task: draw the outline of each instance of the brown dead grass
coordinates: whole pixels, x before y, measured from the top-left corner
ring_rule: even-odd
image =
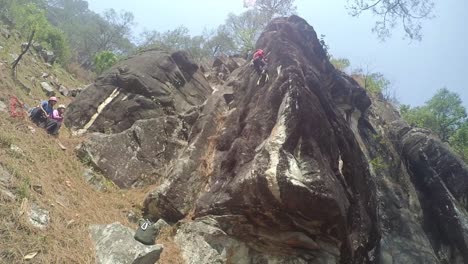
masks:
[[[159,262],[163,264],[185,264],[186,262],[182,256],[181,250],[178,245],[174,241],[174,237],[177,231],[177,226],[168,227],[164,228],[158,236],[157,244],[164,244],[164,249],[160,257]]]
[[[15,202],[0,201],[0,263],[25,263],[24,256],[32,252],[39,252],[30,263],[95,263],[94,247],[90,239],[88,229],[90,224],[106,224],[117,222],[134,227],[127,219],[126,215],[129,210],[139,213],[144,196],[152,187],[126,191],[111,187],[105,192],[98,192],[86,183],[82,175],[85,167],[75,156],[74,148],[83,139],[73,138],[64,127],[59,138],[50,136],[26,119],[10,118],[8,113],[0,112],[0,165],[12,173],[13,179],[8,189],[18,197]],[[5,40],[0,37],[3,48],[0,52],[0,99],[8,106],[9,96],[15,96],[31,107],[36,105],[47,97],[40,88],[40,81],[57,82],[69,88],[82,87],[84,84],[71,76],[59,66],[48,67],[39,58],[27,53],[19,64],[17,74],[18,81],[13,80],[10,65],[12,59],[10,53],[19,54],[21,40],[12,38]],[[33,203],[49,211],[50,222],[47,230],[40,230],[30,225],[25,212]],[[23,150],[24,154],[20,154],[9,149],[12,144]],[[68,104],[71,99],[59,96],[60,103]],[[36,192],[32,186],[41,186],[42,192]],[[44,71],[52,77],[45,79],[41,77]],[[68,149],[63,151],[58,145],[59,141]],[[34,128],[36,132],[32,133],[29,127]],[[30,88],[29,94],[24,87]]]
[[[39,128],[35,128],[37,133],[32,134],[27,126],[35,126],[26,120],[11,119],[1,112],[0,117],[0,143],[0,163],[14,175],[10,188],[17,197],[17,201],[12,203],[2,203],[0,213],[0,262],[9,263],[22,263],[25,255],[32,252],[40,252],[34,259],[34,263],[94,263],[94,256],[93,245],[89,237],[88,228],[90,224],[104,224],[117,222],[134,227],[125,217],[129,209],[138,212],[145,195],[154,186],[146,188],[126,191],[113,188],[104,193],[96,191],[86,183],[82,176],[84,165],[76,158],[73,149],[82,139],[69,137],[68,133],[64,133],[58,138],[51,137]],[[48,228],[43,231],[32,227],[27,220],[26,215],[21,208],[22,203],[27,206],[34,203],[50,212],[50,223]],[[8,148],[12,143],[24,151],[24,156],[16,154]],[[34,185],[42,186],[42,195],[32,189]],[[69,149],[65,151],[61,150],[57,143],[59,141]]]

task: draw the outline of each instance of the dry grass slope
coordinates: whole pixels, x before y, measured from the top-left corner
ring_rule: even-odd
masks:
[[[83,139],[72,137],[64,127],[59,138],[52,137],[26,119],[11,118],[7,113],[0,111],[0,165],[14,176],[7,189],[17,196],[15,201],[9,201],[0,197],[0,263],[10,264],[15,263],[95,263],[95,254],[88,230],[89,224],[105,224],[117,222],[134,227],[127,219],[127,212],[132,209],[138,213],[145,195],[152,187],[125,191],[111,187],[105,192],[97,192],[82,178],[86,166],[75,157],[74,148]],[[70,75],[59,66],[48,67],[36,56],[29,52],[20,63],[17,74],[19,81],[14,81],[9,66],[15,54],[20,54],[20,43],[24,40],[15,35],[6,40],[0,35],[1,46],[0,53],[0,100],[7,104],[10,96],[15,96],[30,106],[38,105],[39,101],[47,98],[40,86],[40,81],[52,81],[51,77],[44,79],[41,73],[47,73],[62,84],[69,88],[81,87],[85,85]],[[46,230],[41,230],[31,226],[27,218],[27,210],[33,203],[49,211],[50,222]],[[32,261],[25,261],[24,256],[32,252],[39,252]],[[68,103],[71,99],[64,97],[59,97],[60,103]],[[64,151],[58,146],[59,141],[68,148]],[[10,150],[12,146],[17,146],[22,152]],[[29,127],[33,127],[36,132],[32,133]]]
[[[0,263],[22,263],[25,255],[32,252],[40,252],[34,259],[34,263],[94,263],[94,255],[93,246],[88,234],[88,225],[93,224],[111,223],[118,221],[125,225],[134,227],[126,218],[127,210],[139,211],[144,196],[150,188],[126,191],[111,188],[106,192],[98,192],[86,183],[83,177],[84,166],[75,156],[73,150],[80,140],[63,133],[59,139],[49,136],[43,131],[36,128],[36,133],[32,134],[27,125],[32,126],[29,121],[13,119],[0,113],[0,164],[13,175],[13,180],[9,188],[17,197],[17,202],[0,202]],[[27,206],[33,203],[49,211],[51,220],[47,230],[40,230],[30,225],[23,208]],[[23,155],[10,150],[12,144],[24,151]],[[58,140],[69,149],[63,151],[58,145]],[[41,186],[42,194],[34,190],[33,186]]]

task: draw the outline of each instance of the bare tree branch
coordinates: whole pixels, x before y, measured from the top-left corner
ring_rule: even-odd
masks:
[[[384,40],[390,36],[390,29],[394,28],[398,24],[402,25],[405,35],[411,39],[422,40],[421,31],[422,27],[421,24],[424,20],[432,18],[431,16],[434,6],[434,0],[348,0],[348,7],[352,16],[358,16],[364,12],[368,12],[369,11],[378,18],[373,29],[380,39]]]
[[[28,44],[24,50],[22,52],[15,60],[12,64],[12,69],[14,78],[16,79],[16,68],[22,57],[29,49],[32,43],[36,30],[34,29],[31,34],[28,40]]]

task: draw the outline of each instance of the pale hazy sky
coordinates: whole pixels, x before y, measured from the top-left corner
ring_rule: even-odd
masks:
[[[374,20],[370,14],[356,18],[349,16],[345,7],[347,0],[296,0],[299,15],[306,19],[314,28],[319,36],[323,34],[333,56],[349,58],[353,67],[360,67],[383,73],[391,82],[399,100],[404,104],[421,105],[433,95],[437,89],[445,87],[460,94],[465,106],[468,107],[468,0],[437,0],[434,14],[435,18],[423,24],[423,40],[420,42],[404,39],[400,30],[394,30],[392,37],[385,42],[379,41],[371,31]],[[243,0],[133,0],[88,0],[90,10],[100,13],[109,8],[133,12],[137,23],[135,31],[140,32],[144,29],[157,30],[162,32],[173,29],[180,25],[186,26],[194,34],[200,34],[204,28],[214,28],[223,23],[229,12],[239,13],[243,11]]]

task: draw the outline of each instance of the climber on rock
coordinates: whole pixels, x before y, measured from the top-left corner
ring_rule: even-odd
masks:
[[[265,73],[266,69],[266,64],[267,66],[265,55],[263,50],[261,49],[259,49],[254,53],[253,58],[253,65],[258,75],[261,75]]]
[[[52,114],[54,110],[54,106],[57,102],[57,98],[55,96],[51,96],[47,101],[42,101],[37,107],[33,108],[30,112],[30,117],[33,122],[40,127],[44,128],[46,125],[48,118]]]

